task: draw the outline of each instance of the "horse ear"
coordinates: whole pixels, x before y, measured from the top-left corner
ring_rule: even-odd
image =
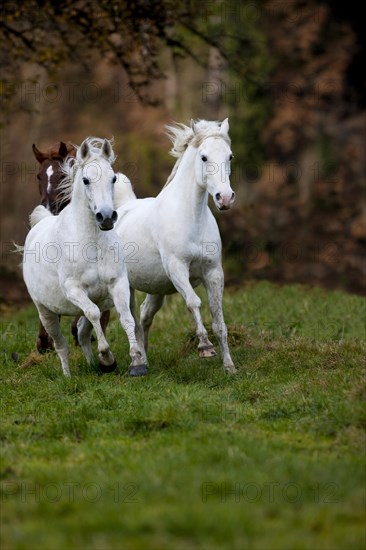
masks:
[[[228,134],[229,130],[229,125],[228,118],[226,118],[221,124],[220,131],[221,132],[219,133]]]
[[[68,154],[68,152],[66,144],[64,142],[60,142],[59,153],[60,157],[65,159]]]
[[[33,153],[35,157],[40,164],[42,163],[48,158],[46,154],[42,153],[33,143],[32,147]]]
[[[190,125],[194,135],[197,133],[196,125],[194,119],[191,119]]]
[[[88,144],[86,140],[81,144],[79,151],[78,152],[81,160],[86,160],[88,157],[90,153],[89,145]]]
[[[102,150],[102,155],[109,161],[113,154],[112,148],[110,143],[106,138],[103,143]]]

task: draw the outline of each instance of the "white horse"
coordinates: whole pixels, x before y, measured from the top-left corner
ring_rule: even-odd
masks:
[[[111,166],[115,158],[110,142],[96,138],[87,138],[77,151],[76,159],[71,159],[63,165],[68,176],[63,191],[70,196],[71,202],[55,217],[44,206],[38,206],[31,215],[31,228],[25,243],[23,261],[23,276],[30,295],[36,305],[41,322],[54,341],[55,348],[60,358],[64,374],[69,377],[69,347],[60,330],[59,315],[72,315],[83,314],[78,324],[78,334],[79,342],[89,364],[93,361],[90,338],[93,327],[97,335],[99,366],[105,373],[115,369],[116,363],[102,330],[100,323],[100,313],[115,306],[129,341],[131,358],[130,375],[137,376],[146,372],[146,366],[142,364],[142,354],[135,340],[135,323],[129,307],[130,293],[121,240],[113,229],[118,216],[113,206],[115,175]]]
[[[129,200],[118,208],[119,219],[116,225],[116,231],[123,241],[132,247],[126,264],[131,288],[131,309],[136,325],[136,338],[142,348],[147,352],[149,330],[155,314],[162,307],[165,295],[179,291],[193,316],[199,341],[198,349],[200,357],[210,357],[216,354],[202,321],[200,311],[201,301],[193,289],[202,282],[206,289],[213,322],[212,327],[220,345],[225,371],[232,373],[236,371],[229,351],[222,307],[224,279],[221,261],[221,239],[216,221],[208,206],[208,194],[212,195],[216,207],[221,211],[231,208],[235,198],[229,179],[232,154],[230,144],[228,118],[221,123],[202,121],[192,122],[190,127],[183,125],[168,127],[173,144],[172,153],[178,159],[165,186],[156,198]],[[149,293],[141,306],[140,325],[136,316],[134,289]]]

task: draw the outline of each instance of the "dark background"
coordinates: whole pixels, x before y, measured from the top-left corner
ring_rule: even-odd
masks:
[[[24,243],[29,213],[38,202],[37,163],[32,154],[32,142],[42,150],[61,140],[79,144],[86,136],[114,137],[118,169],[129,176],[139,197],[158,194],[175,162],[169,155],[170,143],[164,133],[164,125],[175,121],[189,123],[190,118],[223,119],[228,115],[234,155],[232,185],[238,194],[235,209],[218,216],[224,248],[224,264],[227,284],[241,285],[246,279],[269,279],[281,282],[299,282],[365,293],[366,286],[364,254],[366,239],[365,174],[365,39],[356,2],[210,1],[116,2],[97,1],[29,2],[4,2],[0,28],[1,58],[1,244],[1,302],[22,302],[26,297],[18,265],[21,258],[11,253],[13,242]]]

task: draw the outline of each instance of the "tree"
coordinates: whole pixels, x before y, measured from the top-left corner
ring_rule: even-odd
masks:
[[[70,61],[87,65],[96,53],[123,67],[128,76],[130,86],[142,101],[151,104],[156,104],[160,101],[152,92],[150,84],[165,77],[162,65],[161,50],[168,49],[174,58],[189,57],[199,64],[208,65],[208,48],[216,48],[226,66],[233,69],[243,78],[254,79],[253,60],[257,58],[258,45],[253,32],[253,21],[238,17],[238,11],[245,5],[235,0],[223,1],[173,0],[84,0],[74,1],[26,0],[20,3],[9,0],[5,0],[2,4],[3,15],[0,24],[0,35],[2,82],[2,96],[5,103],[10,100],[15,83],[22,79],[22,66],[26,63],[36,64],[52,75],[64,63]]]

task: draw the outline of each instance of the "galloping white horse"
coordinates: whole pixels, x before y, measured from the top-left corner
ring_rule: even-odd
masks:
[[[172,155],[178,158],[171,175],[159,195],[155,198],[129,200],[118,208],[119,219],[115,229],[123,241],[134,247],[126,264],[131,288],[131,310],[136,322],[136,339],[147,353],[149,329],[155,314],[163,306],[164,296],[178,291],[183,297],[188,308],[193,314],[199,341],[198,349],[200,357],[210,357],[216,354],[202,321],[200,311],[201,301],[193,289],[202,282],[206,289],[213,322],[212,327],[220,345],[225,372],[234,373],[236,369],[230,355],[227,340],[227,332],[222,309],[224,281],[221,259],[221,239],[216,221],[208,206],[208,194],[212,195],[215,204],[219,211],[230,209],[236,196],[230,185],[230,163],[232,156],[230,145],[228,118],[221,123],[202,121],[192,122],[191,127],[183,125],[168,127],[173,142]],[[140,326],[137,319],[134,297],[134,289],[149,293],[141,306]]]
[[[63,189],[71,198],[71,202],[55,217],[44,206],[38,206],[31,215],[31,228],[25,243],[23,261],[23,275],[28,290],[37,308],[41,322],[54,341],[55,348],[60,358],[64,374],[69,377],[69,347],[60,330],[59,315],[69,315],[84,314],[78,325],[79,342],[89,364],[93,361],[90,338],[93,327],[97,335],[99,366],[105,372],[109,372],[117,366],[100,324],[100,313],[115,306],[130,344],[131,365],[128,374],[135,376],[145,373],[146,366],[142,364],[142,354],[135,340],[135,323],[129,307],[130,294],[127,273],[124,263],[122,242],[113,229],[118,216],[113,205],[115,175],[111,166],[115,158],[110,142],[96,138],[87,138],[78,149],[75,164],[72,159],[65,163],[64,168],[69,175]]]

